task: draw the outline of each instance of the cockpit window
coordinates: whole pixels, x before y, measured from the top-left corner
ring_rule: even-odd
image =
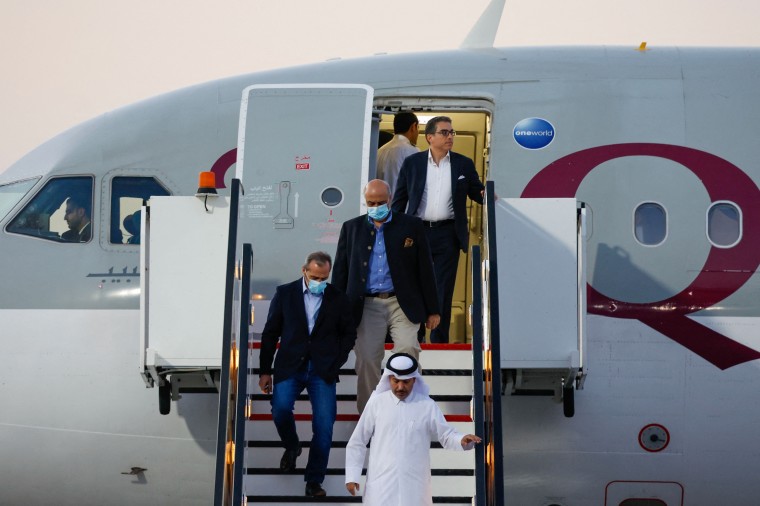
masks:
[[[92,237],[92,194],[93,181],[91,177],[66,177],[51,179],[11,222],[6,229],[8,232],[36,237],[61,242],[81,243],[90,241]]]
[[[141,207],[153,196],[165,196],[171,194],[154,177],[114,177],[111,186],[111,205],[110,242],[114,244],[140,244],[140,221]]]
[[[28,192],[32,188],[39,178],[34,178],[2,185],[0,187],[0,220],[2,220],[8,213]]]

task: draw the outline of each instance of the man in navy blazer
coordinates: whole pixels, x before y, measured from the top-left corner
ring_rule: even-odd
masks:
[[[271,393],[274,379],[274,390],[271,403],[273,419],[285,449],[280,465],[282,472],[293,472],[301,448],[296,429],[293,411],[297,396],[306,388],[312,408],[312,425],[313,435],[304,477],[307,496],[323,496],[327,493],[321,488],[326,472],[332,439],[333,425],[337,414],[336,399],[336,384],[341,366],[345,363],[356,339],[356,332],[351,313],[351,306],[345,294],[326,282],[330,274],[332,260],[326,252],[314,252],[308,256],[302,268],[302,277],[295,281],[278,287],[270,305],[269,313],[261,338],[259,386],[264,393]],[[278,341],[280,346],[272,365]]]
[[[438,116],[428,121],[424,131],[430,150],[411,155],[405,159],[401,167],[392,204],[393,211],[405,213],[422,219],[430,245],[438,287],[438,300],[442,311],[440,324],[431,334],[431,343],[448,343],[452,301],[459,258],[459,250],[467,252],[469,237],[466,203],[467,197],[479,203],[483,203],[484,186],[480,181],[473,162],[470,158],[451,151],[455,134],[450,117]]]
[[[391,195],[389,186],[384,180],[374,179],[367,184],[364,195],[368,213],[345,222],[341,228],[332,279],[334,285],[345,292],[353,303],[355,320],[358,325],[355,350],[357,379],[357,404],[360,413],[380,378],[386,333],[390,334],[394,344],[393,352],[403,352],[418,358],[420,350],[417,334],[421,322],[431,329],[436,327],[440,319],[435,277],[427,240],[421,220],[412,216],[390,212]]]

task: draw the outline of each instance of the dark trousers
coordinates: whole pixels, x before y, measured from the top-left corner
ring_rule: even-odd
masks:
[[[425,227],[426,235],[430,246],[437,286],[438,303],[441,309],[441,317],[439,326],[430,333],[430,343],[448,343],[452,301],[460,253],[453,220],[452,222],[438,227]]]
[[[304,481],[322,483],[326,472],[332,439],[333,429],[337,411],[336,400],[336,383],[328,383],[310,370],[299,371],[292,377],[279,382],[275,383],[272,400],[272,412],[274,424],[286,450],[297,450],[300,445],[293,412],[296,399],[305,388],[308,393],[312,408],[312,437],[308,460],[305,471]]]

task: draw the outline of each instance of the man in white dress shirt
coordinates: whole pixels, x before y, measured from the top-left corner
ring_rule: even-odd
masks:
[[[398,112],[394,118],[394,138],[380,148],[377,155],[377,178],[385,181],[389,184],[391,193],[393,195],[401,166],[406,157],[419,151],[416,145],[419,124],[417,116],[410,112]]]
[[[346,447],[346,489],[354,496],[358,490],[368,444],[371,439],[371,445],[363,503],[378,506],[399,506],[403,505],[432,506],[432,493],[430,459],[430,442],[437,439],[445,449],[459,451],[471,449],[482,440],[477,435],[460,433],[447,423],[441,411],[429,395],[429,390],[418,370],[418,363],[412,356],[404,353],[396,353],[389,358],[383,375],[368,402]]]
[[[466,203],[468,198],[478,203],[483,204],[484,186],[481,182],[473,161],[464,155],[451,151],[456,133],[448,116],[437,116],[428,121],[425,128],[425,135],[430,150],[408,156],[402,165],[393,195],[392,210],[416,216],[423,220],[433,260],[441,315],[439,326],[431,332],[430,339],[431,343],[448,343],[452,303],[460,252],[467,252],[469,241],[469,227]]]

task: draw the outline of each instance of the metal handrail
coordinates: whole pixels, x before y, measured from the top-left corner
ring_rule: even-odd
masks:
[[[503,448],[501,386],[502,382],[501,375],[498,284],[498,274],[495,217],[495,194],[493,181],[487,181],[486,186],[486,204],[487,216],[486,225],[487,245],[488,279],[487,283],[489,336],[486,352],[487,357],[486,372],[486,406],[491,408],[486,410],[487,434],[491,436],[489,444],[491,468],[488,474],[490,498],[489,505],[500,506],[504,505],[503,464]]]
[[[224,311],[224,317],[222,337],[221,367],[219,389],[219,401],[215,477],[214,506],[224,506],[229,500],[231,487],[229,481],[232,477],[227,473],[227,463],[229,436],[231,431],[229,427],[230,417],[229,405],[230,389],[231,342],[235,279],[235,271],[238,221],[239,195],[241,188],[240,180],[233,178],[231,188],[230,213],[228,235],[228,241]]]
[[[473,331],[472,338],[473,366],[473,415],[476,434],[486,440],[484,383],[483,382],[484,373],[483,362],[483,318],[482,295],[481,262],[480,246],[472,246],[471,262],[472,268],[472,293],[471,322]],[[486,506],[487,502],[486,492],[487,488],[486,444],[475,445],[475,506]]]
[[[247,418],[248,386],[249,331],[251,298],[250,298],[252,254],[252,244],[244,243],[242,251],[242,262],[239,323],[238,342],[237,385],[235,400],[236,407],[235,412],[234,460],[232,504],[240,506],[243,502],[243,478],[245,466],[245,425]]]

